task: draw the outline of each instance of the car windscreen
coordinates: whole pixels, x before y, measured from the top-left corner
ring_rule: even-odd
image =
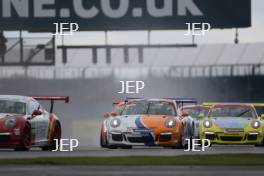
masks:
[[[26,113],[26,103],[12,100],[6,100],[0,99],[0,113],[13,114],[21,114],[25,115]]]
[[[188,112],[191,117],[196,118],[200,118],[205,117],[208,113],[209,110],[208,109],[194,108],[184,108],[184,111]]]
[[[260,116],[264,114],[264,107],[260,106],[255,106],[255,108],[257,112],[258,115]]]
[[[150,102],[144,101],[146,102],[134,102],[126,104],[121,112],[120,116],[121,115],[139,115],[143,114],[156,115],[161,115],[176,116],[176,111],[173,105],[173,104],[166,102]]]
[[[211,108],[209,115],[209,117],[237,117],[252,118],[256,118],[257,116],[255,112],[252,108],[248,107],[236,106],[224,106],[222,107],[217,107]]]

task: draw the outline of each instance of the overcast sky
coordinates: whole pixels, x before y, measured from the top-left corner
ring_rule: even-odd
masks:
[[[252,0],[252,28],[239,29],[239,40],[241,43],[264,42],[264,0]],[[119,32],[112,31],[108,33],[108,44],[146,44],[148,41],[148,32],[144,31],[140,31],[132,32],[125,31]],[[183,43],[187,43],[191,42],[191,37],[182,35],[187,31],[168,31],[151,31],[151,44],[168,44]],[[65,39],[65,44],[105,44],[105,32],[79,32],[73,36],[67,37]],[[200,37],[196,37],[196,43],[233,43],[235,36],[235,29],[230,29],[228,30],[213,30],[209,32],[204,36]],[[8,36],[17,36],[17,33],[9,32],[5,34]],[[50,34],[35,34],[32,36],[50,36]],[[24,36],[28,36],[30,34],[24,33]],[[59,37],[58,37],[59,45],[61,40]]]

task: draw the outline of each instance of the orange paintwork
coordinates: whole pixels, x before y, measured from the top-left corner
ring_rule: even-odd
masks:
[[[52,136],[53,132],[55,128],[56,122],[58,120],[57,116],[53,113],[51,114],[50,115],[49,122],[48,137],[48,143],[51,144],[52,144],[52,139],[53,141]]]
[[[174,140],[173,140],[169,142],[158,142],[159,145],[168,145],[176,143],[180,140],[180,135],[181,123],[179,119],[177,117],[173,116],[155,115],[144,115],[140,117],[145,127],[150,128],[154,131],[153,132],[157,139],[159,139],[159,134],[162,133],[170,132],[170,133],[174,134],[173,137]],[[165,125],[166,121],[172,118],[176,120],[176,126],[172,128],[167,128]],[[158,141],[160,140],[156,140]]]
[[[121,99],[113,99],[112,102],[112,104],[117,105],[121,103],[122,102],[124,101]]]

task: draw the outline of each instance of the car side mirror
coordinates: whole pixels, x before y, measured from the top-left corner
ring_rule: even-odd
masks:
[[[105,112],[104,114],[104,118],[109,118],[110,117],[110,113],[109,112]]]
[[[117,105],[121,103],[122,102],[124,101],[121,99],[114,99],[113,101],[112,99],[112,104],[115,105]]]
[[[187,111],[183,111],[181,114],[182,117],[186,117],[190,115],[189,114]]]
[[[42,113],[40,110],[34,110],[32,114],[32,117],[38,116],[43,114]]]
[[[117,117],[117,113],[114,109],[111,113],[111,116],[115,117],[116,115]]]

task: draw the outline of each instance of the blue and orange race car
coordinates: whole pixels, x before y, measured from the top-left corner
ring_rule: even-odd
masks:
[[[180,110],[179,105],[180,104],[188,101],[187,100],[167,99],[130,99],[125,101],[121,101],[117,107],[110,113],[105,114],[106,119],[102,122],[100,140],[101,147],[108,148],[132,148],[132,146],[161,146],[175,148],[183,148],[187,146],[187,139],[191,139],[193,134],[193,128],[191,119],[187,113]]]

